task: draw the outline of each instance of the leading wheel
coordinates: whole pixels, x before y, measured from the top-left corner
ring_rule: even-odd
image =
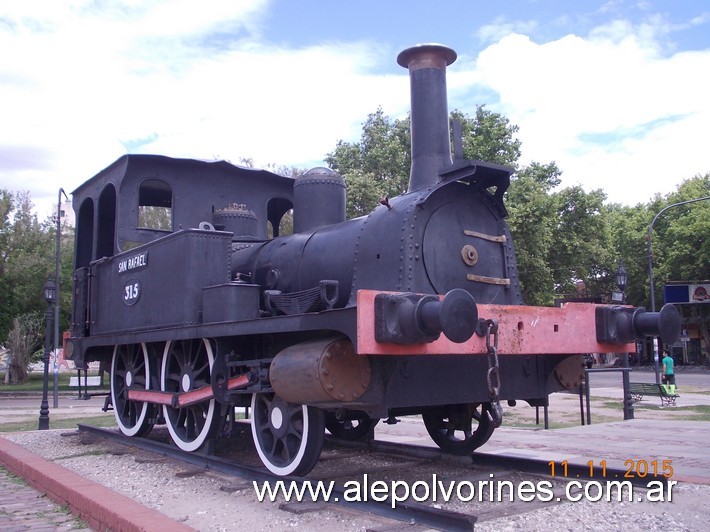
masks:
[[[333,412],[326,415],[325,427],[331,434],[335,438],[348,441],[355,441],[360,439],[367,435],[376,425],[380,421],[377,419],[373,419],[365,414],[359,415],[351,419],[338,420]]]
[[[422,416],[427,431],[435,443],[445,452],[457,455],[470,455],[479,447],[488,441],[495,427],[484,404],[478,403],[442,406],[425,411]]]
[[[252,399],[252,433],[256,449],[263,464],[273,473],[281,476],[294,475],[301,476],[307,474],[315,465],[319,457],[324,440],[325,415],[322,410],[311,407],[289,403],[274,394],[253,394]]]
[[[206,339],[193,339],[187,340],[171,341],[166,344],[162,360],[161,383],[161,390],[174,393],[185,392],[211,385],[211,372],[214,361],[214,355],[211,343]],[[164,405],[163,412],[172,439],[179,448],[189,452],[197,450],[212,439],[218,430],[221,418],[217,413],[215,398],[180,408]]]
[[[144,390],[148,389],[151,376],[149,359],[145,343],[140,344],[120,345],[115,346],[111,365],[110,380],[111,396],[115,417],[120,431],[127,436],[146,436],[152,428],[150,421],[154,412],[154,406],[148,403],[128,400],[128,392],[129,388]]]

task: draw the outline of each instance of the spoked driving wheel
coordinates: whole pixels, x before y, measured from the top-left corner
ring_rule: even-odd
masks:
[[[326,416],[325,427],[331,434],[335,438],[348,441],[355,441],[360,439],[367,435],[376,425],[380,421],[377,419],[373,419],[363,413],[349,419],[338,420],[335,414],[329,412]]]
[[[161,390],[176,393],[185,392],[211,385],[211,372],[214,361],[214,353],[211,343],[206,339],[193,339],[189,340],[170,341],[166,344],[162,360],[161,383]],[[179,448],[188,452],[197,450],[214,436],[219,426],[220,418],[214,398],[179,408],[163,405],[164,416],[172,439]]]
[[[488,441],[495,428],[485,404],[477,403],[458,405],[451,405],[433,408],[424,412],[422,416],[427,431],[435,443],[445,452],[457,455],[468,455],[472,453],[479,447]]]
[[[128,436],[146,436],[153,427],[149,420],[153,417],[154,407],[148,403],[128,400],[128,392],[130,388],[145,390],[149,388],[151,376],[149,358],[145,344],[133,344],[129,345],[116,345],[113,353],[110,376],[111,397],[116,420],[121,432]]]
[[[292,475],[304,476],[314,467],[319,457],[324,440],[325,416],[322,410],[311,407],[289,403],[274,394],[253,394],[252,399],[252,433],[256,449],[263,464],[273,473],[281,476]]]

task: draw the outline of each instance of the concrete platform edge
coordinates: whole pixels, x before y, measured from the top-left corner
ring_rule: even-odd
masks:
[[[57,504],[67,507],[73,515],[80,518],[94,530],[116,530],[132,532],[168,530],[172,532],[193,531],[191,527],[178,522],[123,495],[91,481],[72,471],[39,456],[0,436],[0,464],[17,476],[22,478],[33,488],[46,495]]]

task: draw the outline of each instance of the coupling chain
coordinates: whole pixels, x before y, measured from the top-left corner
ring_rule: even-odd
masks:
[[[499,401],[500,379],[498,356],[498,324],[496,320],[490,319],[484,321],[486,346],[488,358],[487,385],[490,401],[490,405],[488,409],[492,419],[493,424],[495,428],[499,427],[502,423],[502,408]]]

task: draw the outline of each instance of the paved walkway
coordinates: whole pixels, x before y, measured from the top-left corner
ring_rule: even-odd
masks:
[[[592,424],[551,430],[540,428],[518,428],[503,426],[495,430],[490,440],[479,449],[481,453],[500,454],[538,459],[546,462],[567,460],[569,464],[585,465],[589,463],[598,464],[604,459],[609,468],[641,470],[646,467],[662,469],[664,463],[673,466],[673,479],[685,482],[710,485],[710,455],[707,451],[708,436],[710,432],[710,421],[684,420],[673,416],[674,406],[659,410],[665,415],[656,418],[600,423],[594,423],[595,412],[592,408]],[[420,418],[404,418],[396,425],[379,424],[376,433],[378,439],[424,446],[436,446],[426,432]],[[710,406],[710,396],[706,393],[681,392],[677,407]],[[592,389],[593,396],[621,400],[623,391],[618,387],[601,387]],[[551,416],[557,414],[556,408],[563,399],[574,408],[577,400],[574,396],[566,394],[552,394],[551,401],[554,405]],[[650,397],[644,399],[644,404],[660,406],[658,398]]]
[[[169,519],[155,511],[80,477],[75,473],[29,452],[5,439],[0,437],[0,532],[33,530],[41,531],[140,530],[188,530],[184,526]],[[38,422],[41,397],[35,393],[22,393],[13,395],[0,394],[0,424],[19,422]],[[76,394],[63,393],[59,397],[59,406],[55,410],[50,396],[50,429],[59,419],[101,415],[106,415],[101,410],[106,396],[93,396],[88,400],[78,399]],[[69,512],[70,505],[76,513],[96,518],[96,523],[82,521]],[[20,471],[24,480],[12,474]],[[51,498],[43,493],[51,493]],[[62,501],[57,504],[53,500]]]
[[[158,511],[147,507],[123,495],[83,477],[77,473],[51,461],[39,456],[4,438],[0,438],[0,462],[8,469],[3,471],[6,476],[4,481],[0,480],[0,485],[12,488],[12,477],[6,471],[22,475],[29,485],[42,492],[46,492],[50,499],[64,505],[87,522],[89,528],[97,530],[112,530],[128,532],[137,532],[169,530],[173,532],[186,532],[195,530],[171,519]],[[39,519],[30,528],[37,531],[39,523],[43,525],[43,530],[55,530],[58,525],[46,514],[37,511],[30,502],[38,496],[36,491],[29,489],[26,493],[29,498],[13,499],[17,504],[4,511],[20,522],[25,517]],[[44,508],[48,513],[58,507],[48,504],[48,499],[41,498]],[[23,524],[13,528],[11,521],[11,527],[1,530],[26,530]],[[0,500],[0,512],[4,506]]]
[[[41,403],[41,394],[33,393],[13,394],[0,394],[0,424],[22,422],[39,418],[39,414]],[[98,416],[106,414],[100,409],[104,406],[105,396],[93,396],[88,400],[78,399],[76,394],[69,394],[63,393],[58,396],[58,408],[53,408],[53,398],[49,396],[49,408],[50,428],[52,428],[52,421],[63,418]]]
[[[89,530],[84,523],[77,519],[66,510],[55,504],[39,492],[29,486],[22,480],[0,467],[0,531],[23,531],[28,530],[44,532],[44,531]]]
[[[29,530],[36,531],[64,531],[68,530],[85,531],[91,530],[85,523],[75,517],[66,509],[56,504],[45,495],[28,485],[23,479],[19,478],[0,465],[0,531],[4,532]],[[3,394],[0,400],[0,424],[28,420],[39,419],[40,397],[35,393],[12,395]],[[61,410],[51,409],[52,401],[50,397],[50,421],[61,412],[62,416],[86,415],[92,407],[95,414],[99,398],[88,401],[77,401],[74,394],[63,394],[60,398]]]

